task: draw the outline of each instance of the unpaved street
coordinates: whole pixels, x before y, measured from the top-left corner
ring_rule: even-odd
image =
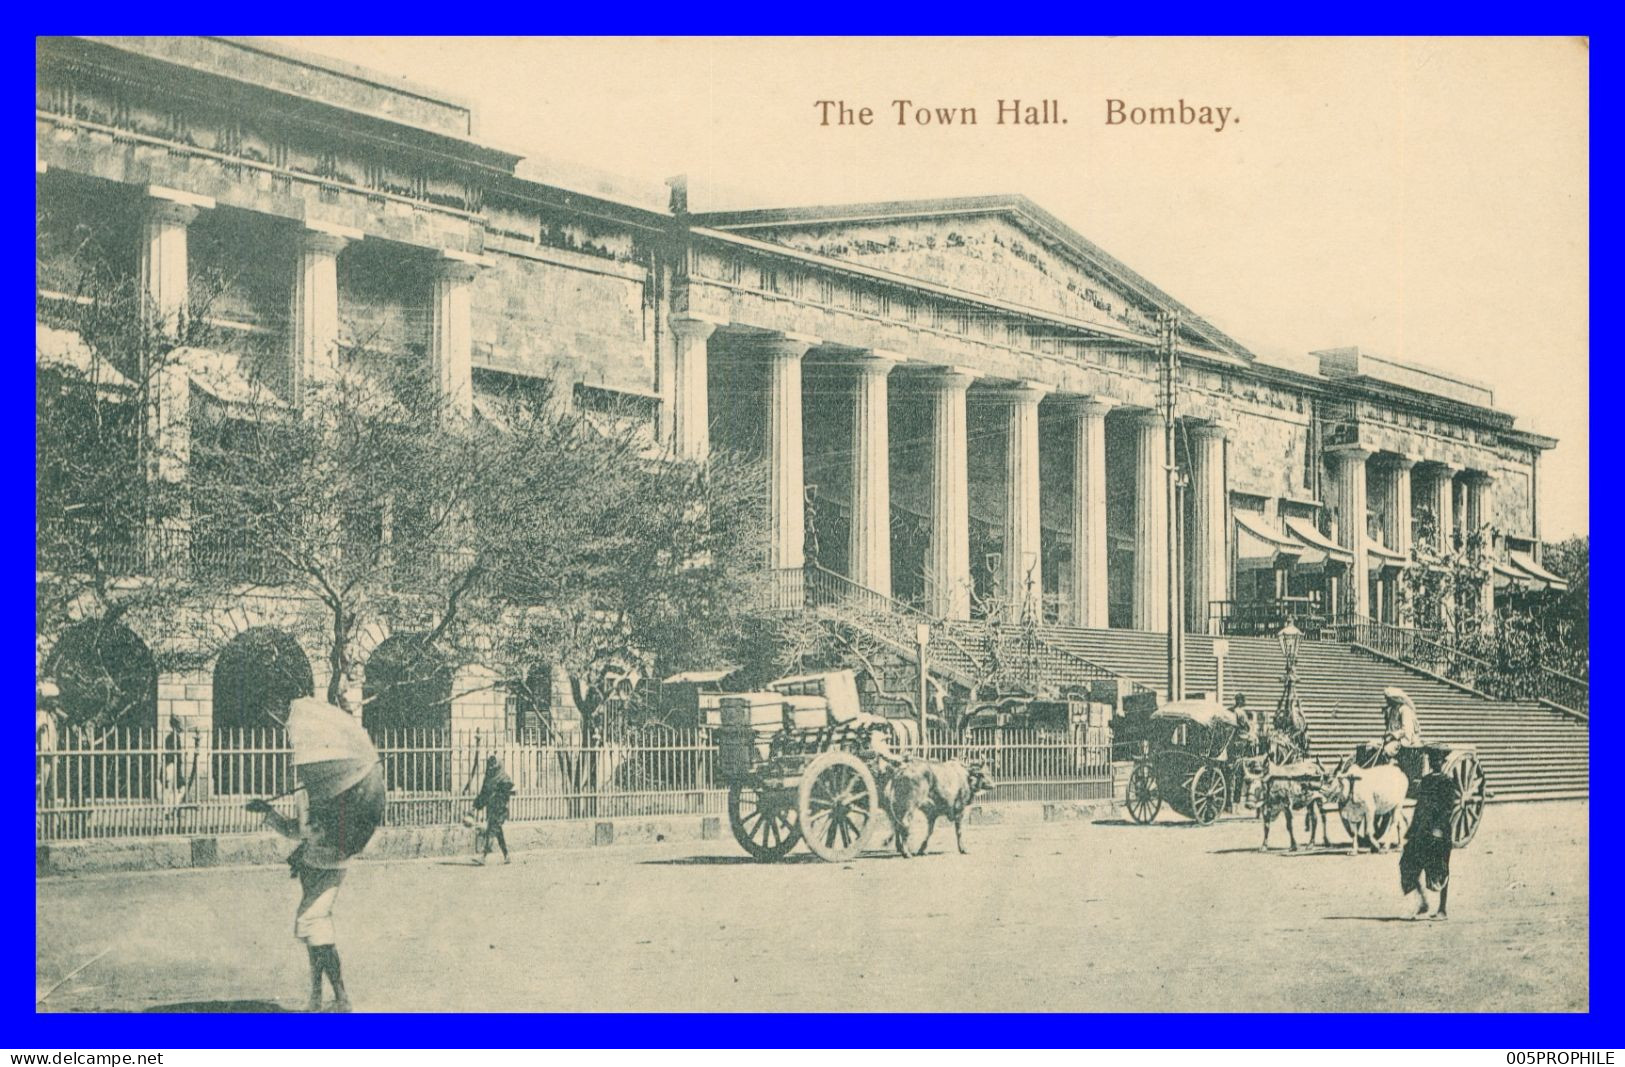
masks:
[[[358,1011],[883,1010],[1013,1011],[1586,1010],[1588,1002],[1587,803],[1492,806],[1476,841],[1454,855],[1450,922],[1402,921],[1395,854],[1352,857],[1345,850],[1260,854],[1257,821],[1237,819],[1201,829],[1171,816],[1145,828],[1108,820],[969,827],[970,856],[952,852],[952,829],[940,827],[931,856],[909,862],[878,852],[846,865],[824,864],[801,852],[778,866],[749,863],[730,839],[697,845],[535,852],[487,869],[452,860],[357,863],[339,900],[340,949]],[[107,954],[52,992],[41,1010],[296,1009],[305,991],[305,954],[290,932],[299,889],[283,869],[239,869],[40,880],[38,884],[38,993],[105,949]],[[1271,844],[1287,843],[1278,823]]]

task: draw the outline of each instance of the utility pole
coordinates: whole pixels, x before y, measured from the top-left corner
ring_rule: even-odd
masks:
[[[1178,700],[1184,697],[1184,651],[1182,610],[1183,586],[1181,562],[1181,496],[1178,470],[1176,425],[1179,376],[1179,315],[1165,310],[1159,315],[1160,341],[1162,356],[1161,406],[1165,425],[1165,477],[1167,504],[1168,592],[1167,615],[1167,667],[1169,700]]]

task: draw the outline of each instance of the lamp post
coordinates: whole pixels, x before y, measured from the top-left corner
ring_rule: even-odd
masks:
[[[1282,651],[1285,663],[1285,670],[1282,692],[1275,717],[1277,728],[1291,729],[1301,716],[1296,688],[1296,664],[1302,633],[1289,619],[1277,635],[1278,644]],[[1300,758],[1307,755],[1305,751],[1298,754]],[[1293,736],[1295,742],[1302,739]]]

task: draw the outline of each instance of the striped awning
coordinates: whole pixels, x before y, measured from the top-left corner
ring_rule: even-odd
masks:
[[[1564,579],[1548,571],[1535,562],[1531,554],[1519,551],[1508,551],[1509,561],[1513,569],[1520,572],[1534,583],[1533,588],[1560,592],[1568,589],[1569,583]]]
[[[1272,569],[1281,564],[1296,561],[1304,550],[1303,546],[1280,532],[1263,514],[1237,511],[1235,517],[1237,528],[1237,570],[1253,570]]]
[[[1287,517],[1284,522],[1288,533],[1303,544],[1308,550],[1300,560],[1301,565],[1309,565],[1333,561],[1347,564],[1352,563],[1353,553],[1348,549],[1333,542],[1319,531],[1310,520],[1300,517]]]
[[[1389,548],[1384,543],[1368,537],[1366,541],[1366,550],[1372,566],[1383,567],[1401,568],[1409,565],[1409,561],[1404,554]]]

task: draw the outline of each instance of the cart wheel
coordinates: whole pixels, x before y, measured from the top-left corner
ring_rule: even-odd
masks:
[[[876,783],[867,766],[855,756],[843,751],[827,751],[814,759],[804,772],[798,794],[800,825],[809,847],[815,854],[827,861],[843,861],[855,857],[862,849],[879,809]]]
[[[734,784],[729,787],[728,801],[729,821],[735,838],[754,860],[769,862],[779,860],[789,853],[801,839],[793,795],[788,789],[762,790],[746,785]]]
[[[1200,824],[1207,825],[1215,821],[1224,809],[1227,797],[1227,785],[1223,773],[1214,767],[1201,767],[1192,778],[1190,786],[1191,812],[1192,818]]]
[[[1131,817],[1136,823],[1145,824],[1153,820],[1160,810],[1162,799],[1155,777],[1148,763],[1138,762],[1134,767],[1126,788],[1125,803]]]
[[[1452,848],[1464,848],[1474,837],[1481,821],[1486,798],[1486,783],[1484,775],[1474,753],[1456,753],[1448,759],[1443,770],[1455,783],[1458,791],[1458,798],[1451,817]]]

